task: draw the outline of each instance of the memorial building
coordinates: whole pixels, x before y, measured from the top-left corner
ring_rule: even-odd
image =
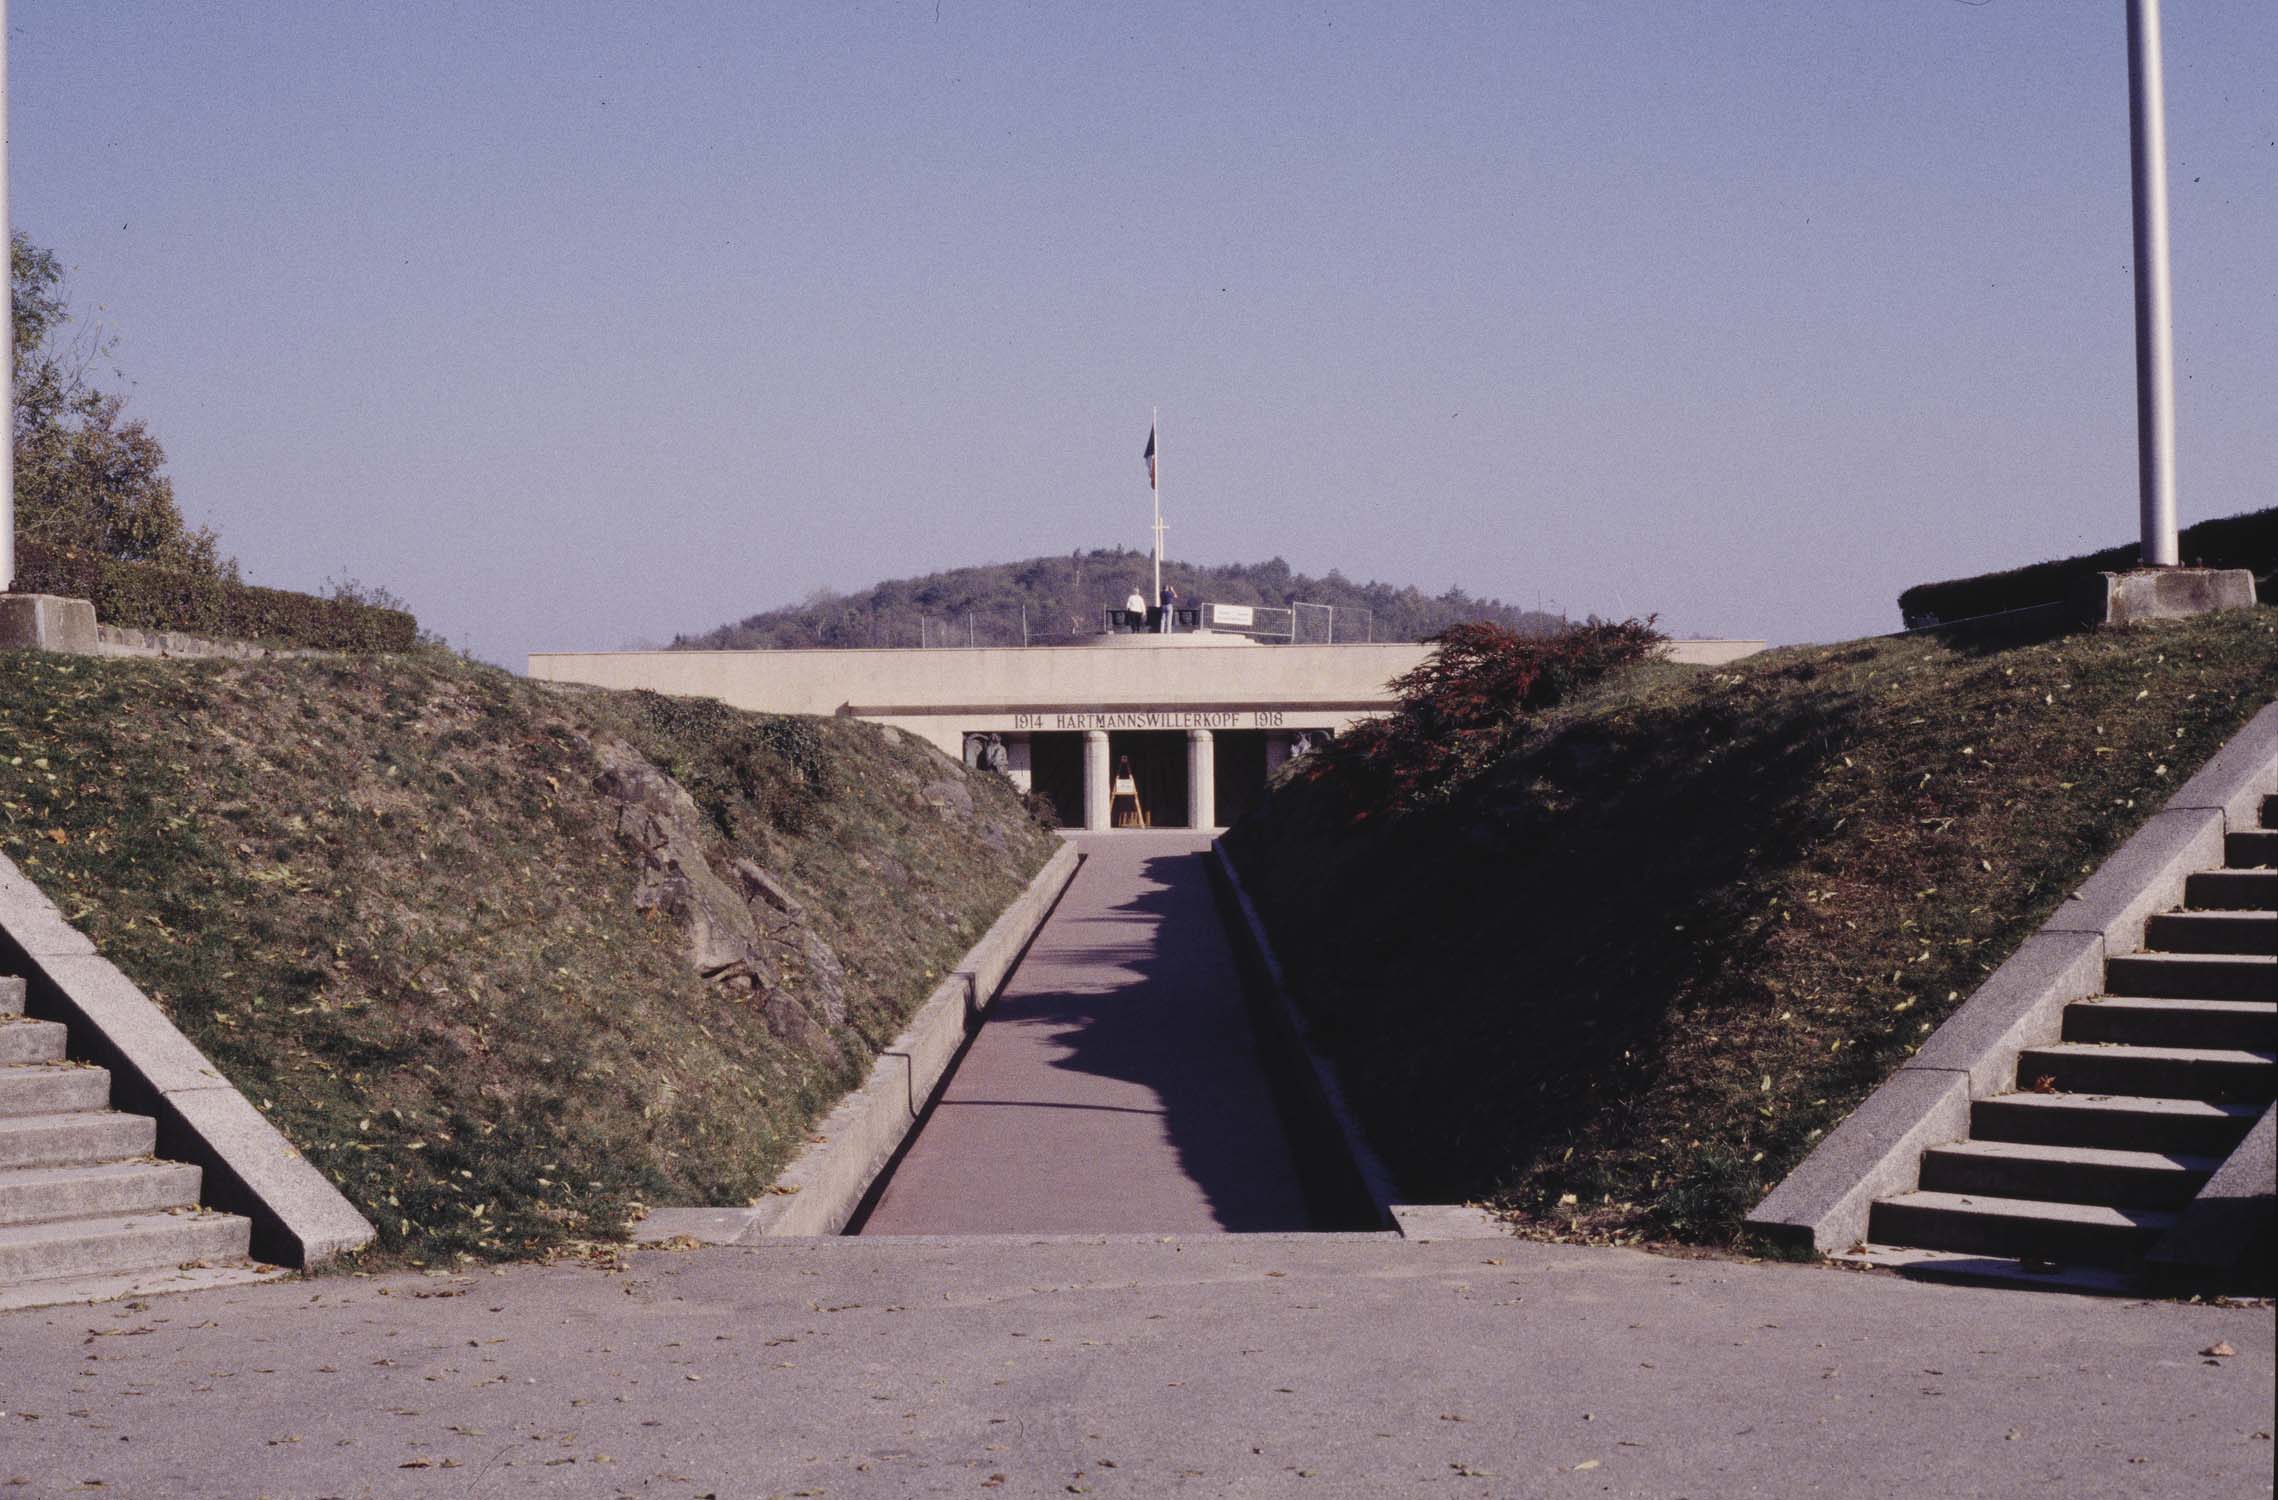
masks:
[[[997,766],[1018,786],[1049,797],[1065,827],[1219,827],[1237,819],[1276,767],[1317,740],[1396,706],[1389,683],[1422,662],[1430,647],[1417,643],[1296,644],[1260,639],[1245,630],[1250,611],[1206,606],[1180,613],[1195,628],[1170,635],[1112,629],[1074,644],[889,649],[685,650],[532,653],[528,662],[532,680],[715,698],[743,710],[861,718],[915,735],[969,764]],[[1711,666],[1761,650],[1761,641],[1674,641],[1668,651],[1673,660]]]

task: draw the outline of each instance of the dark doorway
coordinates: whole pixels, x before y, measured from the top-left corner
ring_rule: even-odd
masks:
[[[1214,789],[1216,821],[1221,825],[1230,826],[1239,820],[1257,800],[1266,779],[1266,734],[1261,731],[1221,731],[1216,734]]]
[[[1038,794],[1050,799],[1061,827],[1082,828],[1084,816],[1083,791],[1083,735],[1079,733],[1041,733],[1030,736],[1031,787]]]
[[[1149,826],[1160,828],[1185,827],[1188,823],[1186,735],[1183,731],[1131,731],[1110,733],[1110,775],[1119,775],[1124,761],[1128,757]]]

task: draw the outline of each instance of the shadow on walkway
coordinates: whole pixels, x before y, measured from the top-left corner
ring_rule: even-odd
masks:
[[[1281,1231],[1363,1227],[1349,1213],[1332,1224],[1308,1198],[1298,1156],[1325,1143],[1293,1137],[1279,1107],[1207,866],[1206,835],[1113,834],[1083,840],[1087,862],[991,1009],[909,1146],[855,1222],[858,1233]]]

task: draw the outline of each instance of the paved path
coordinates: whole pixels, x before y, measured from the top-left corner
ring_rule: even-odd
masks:
[[[105,1306],[0,1314],[0,1495],[206,1496],[764,1496],[1299,1497],[1914,1496],[2258,1496],[2271,1491],[2272,1312],[1933,1287],[1875,1275],[1496,1241],[1210,1235],[1097,1243],[834,1239],[634,1257],[629,1273],[526,1267],[453,1279],[335,1277]]]
[[[887,1183],[864,1227],[865,1234],[1266,1230],[1312,1228],[1244,1007],[1238,975],[1207,872],[1208,834],[1169,831],[1094,835],[1079,839],[1085,863],[990,1011],[927,1123]]]

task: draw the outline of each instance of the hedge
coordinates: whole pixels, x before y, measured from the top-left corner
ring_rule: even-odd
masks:
[[[417,620],[406,612],[283,590],[257,587],[79,551],[19,541],[14,591],[88,599],[102,624],[254,642],[277,647],[372,652],[406,651],[418,643]]]
[[[2075,584],[2097,573],[2127,571],[2137,567],[2140,545],[2132,543],[2088,554],[1954,580],[1916,585],[1900,594],[1897,601],[1908,629],[2067,601]],[[2180,531],[2178,552],[2187,565],[2248,569],[2256,575],[2261,596],[2269,600],[2278,564],[2278,507],[2198,523]]]

